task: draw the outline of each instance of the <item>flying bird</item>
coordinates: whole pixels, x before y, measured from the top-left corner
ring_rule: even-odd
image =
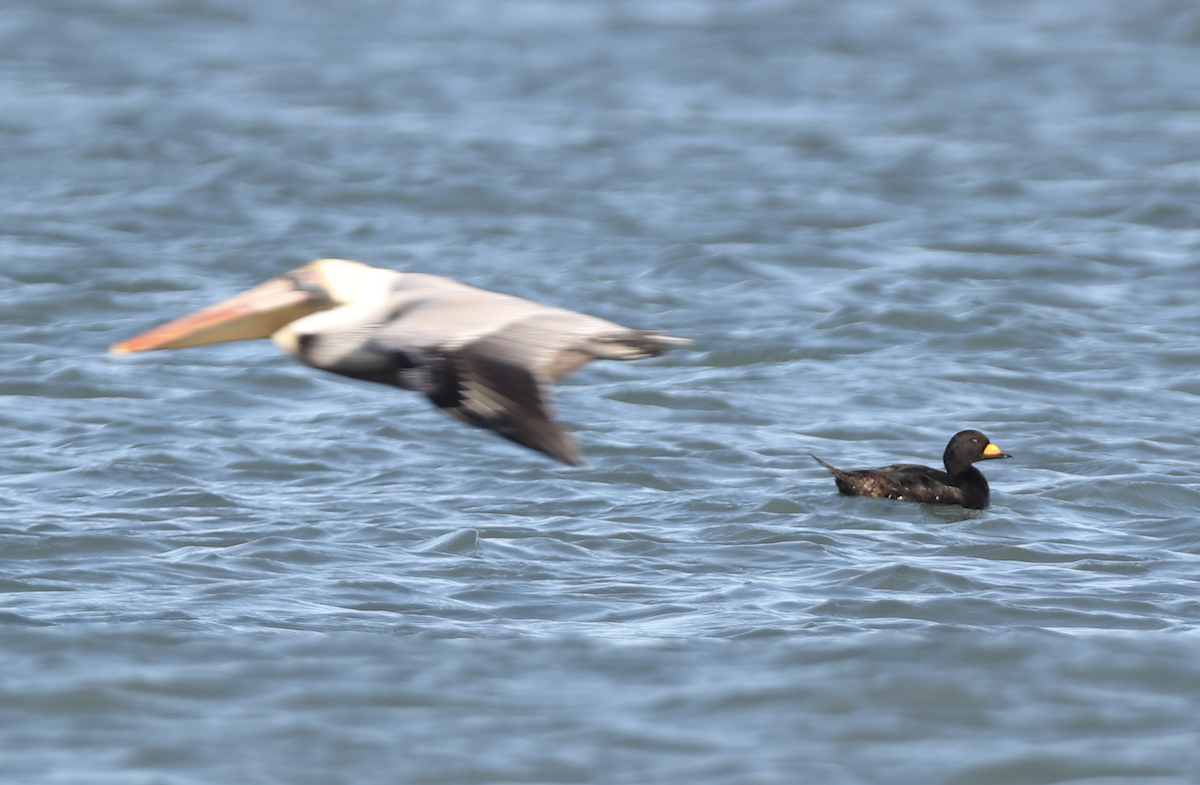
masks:
[[[943,456],[946,472],[916,464],[902,464],[864,470],[840,470],[814,455],[814,459],[832,473],[839,492],[844,495],[891,499],[933,504],[959,505],[969,509],[983,509],[989,505],[990,492],[986,477],[971,464],[981,460],[1011,458],[978,430],[965,430],[954,435],[949,442]]]
[[[311,367],[423,393],[443,412],[575,467],[584,463],[574,440],[552,418],[551,385],[594,359],[632,360],[655,356],[692,342],[653,331],[634,330],[594,317],[475,287],[438,276],[381,269],[348,260],[322,258],[236,296],[112,346],[110,351],[119,354],[270,337],[277,346]]]

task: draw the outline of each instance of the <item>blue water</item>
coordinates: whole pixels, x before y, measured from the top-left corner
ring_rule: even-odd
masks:
[[[1200,437],[1200,13],[1191,2],[851,0],[839,3],[642,0],[309,3],[296,0],[16,0],[0,10],[0,301],[8,337],[0,346],[0,782],[86,785],[229,783],[690,783],[742,785],[877,783],[1179,785],[1200,780],[1200,491],[1195,466]],[[438,275],[694,340],[693,348],[643,362],[593,364],[558,386],[558,411],[590,462],[575,470],[444,417],[416,395],[306,369],[262,341],[114,358],[107,346],[322,256]],[[950,434],[980,428],[1015,460],[985,463],[993,505],[982,513],[840,496],[809,452],[846,467],[938,461]]]

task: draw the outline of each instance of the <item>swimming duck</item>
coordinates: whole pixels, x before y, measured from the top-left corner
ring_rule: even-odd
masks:
[[[959,505],[969,509],[985,509],[990,501],[989,486],[983,474],[971,464],[983,460],[1013,457],[1005,454],[982,433],[976,430],[963,430],[950,439],[943,456],[946,472],[916,464],[899,464],[874,469],[849,471],[838,469],[813,454],[814,459],[832,473],[839,491],[842,495],[892,499],[931,504]]]

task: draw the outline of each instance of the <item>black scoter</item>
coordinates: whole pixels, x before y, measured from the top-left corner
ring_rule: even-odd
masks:
[[[949,442],[944,453],[945,472],[925,466],[910,464],[891,465],[875,469],[846,471],[836,468],[814,455],[815,459],[832,473],[839,491],[844,495],[883,498],[932,504],[960,505],[969,509],[982,509],[988,507],[990,494],[986,477],[971,464],[977,461],[1012,457],[1005,454],[982,433],[975,430],[965,430],[954,435]]]

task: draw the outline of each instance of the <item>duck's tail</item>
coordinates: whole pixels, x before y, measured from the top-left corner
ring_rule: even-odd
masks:
[[[813,457],[817,462],[828,470],[836,476],[840,473],[840,470],[815,455],[810,453],[810,457]]]

